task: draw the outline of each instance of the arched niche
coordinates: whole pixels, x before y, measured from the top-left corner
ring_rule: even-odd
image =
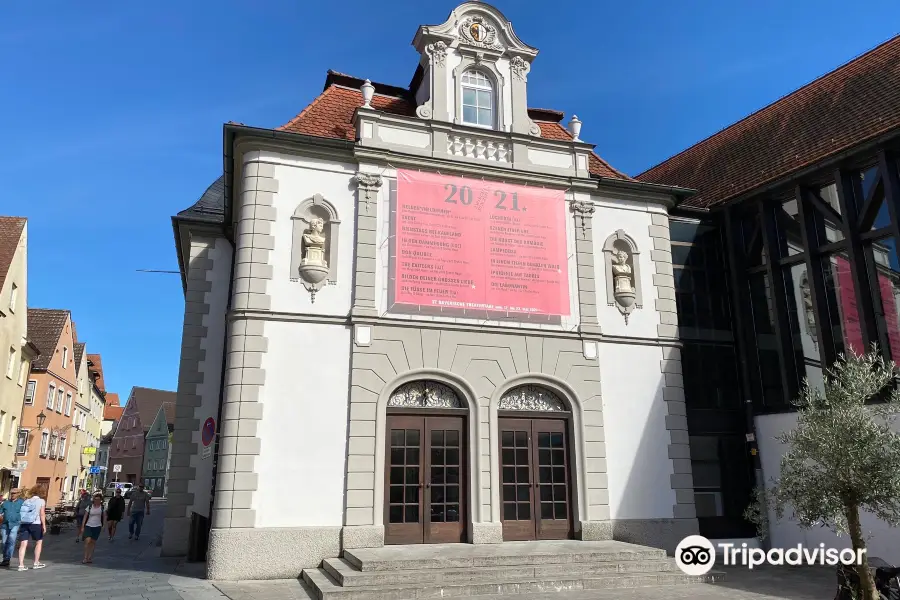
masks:
[[[607,306],[616,306],[625,319],[627,325],[630,313],[636,308],[642,308],[642,288],[640,270],[639,249],[633,238],[620,229],[609,236],[604,243],[603,248],[606,277],[607,297]]]
[[[339,230],[340,220],[335,207],[320,194],[315,194],[298,205],[292,216],[292,240],[290,281],[301,281],[315,300],[315,293],[327,284],[334,284],[337,280],[339,253]],[[306,235],[314,232],[317,219],[322,221],[322,230],[318,235],[324,238],[324,265],[317,269],[301,268],[309,254],[309,249],[304,241]]]

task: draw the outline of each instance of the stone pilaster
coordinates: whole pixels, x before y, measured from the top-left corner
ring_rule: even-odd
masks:
[[[580,323],[579,328],[582,333],[595,335],[600,333],[601,329],[598,320],[595,275],[593,234],[592,229],[592,216],[594,212],[594,205],[589,201],[581,201],[575,200],[570,205],[575,218],[576,258],[578,285]]]
[[[653,248],[650,253],[654,264],[653,282],[657,292],[657,297],[655,305],[659,315],[658,335],[662,338],[678,338],[678,324],[675,300],[675,289],[672,265],[672,260],[668,216],[664,214],[652,213],[649,234],[653,242]]]
[[[660,366],[661,375],[664,382],[663,399],[667,408],[665,422],[670,438],[668,454],[673,466],[673,473],[671,477],[671,488],[675,493],[676,502],[673,508],[673,516],[677,519],[696,519],[690,451],[680,349],[663,345]]]
[[[195,415],[195,410],[201,403],[197,387],[204,383],[204,373],[200,366],[207,356],[203,343],[209,332],[205,319],[209,319],[210,303],[208,296],[212,289],[212,284],[208,277],[214,266],[211,252],[215,248],[216,238],[211,234],[207,236],[193,234],[190,241],[190,255],[187,259],[184,319],[172,449],[168,479],[168,491],[161,553],[167,556],[179,556],[187,553],[189,544],[190,507],[194,505],[194,494],[189,492],[188,485],[196,476],[196,468],[191,465],[191,457],[197,455],[198,449],[192,435],[201,426]]]
[[[351,316],[377,316],[375,300],[376,296],[375,281],[377,241],[377,220],[379,192],[383,182],[381,175],[362,173],[358,173],[355,178],[358,186],[354,294]]]

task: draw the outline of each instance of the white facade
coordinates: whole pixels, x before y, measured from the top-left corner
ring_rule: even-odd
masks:
[[[454,427],[420,444],[446,443],[461,496],[439,509],[458,530],[453,541],[480,544],[522,539],[510,522],[537,518],[509,518],[508,467],[520,455],[500,451],[526,422],[531,445],[560,439],[562,463],[553,506],[554,536],[587,540],[618,539],[672,548],[683,536],[696,531],[667,220],[673,190],[609,175],[605,181],[589,171],[590,145],[565,135],[562,127],[527,110],[526,78],[537,50],[522,43],[501,13],[476,1],[459,6],[444,25],[421,28],[413,43],[422,54],[423,79],[411,95],[417,99],[416,118],[380,111],[369,105],[366,85],[359,81],[359,106],[352,115],[356,143],[287,137],[273,140],[237,129],[225,149],[234,168],[220,185],[227,227],[216,231],[208,212],[218,181],[195,206],[174,219],[185,290],[185,323],[163,553],[184,552],[189,521],[210,517],[209,573],[214,578],[290,577],[345,549],[400,543],[396,495],[397,427]],[[399,169],[561,190],[565,228],[549,233],[562,236],[569,306],[554,317],[438,309],[407,311],[391,305]],[[464,76],[480,72],[493,94],[489,127],[473,127]],[[427,383],[449,413],[411,409],[400,390]],[[316,219],[321,219],[317,266],[326,280],[305,269]],[[210,499],[213,464],[205,422],[216,419],[215,495]],[[267,561],[245,561],[248,550],[259,547]],[[526,466],[538,476],[538,457]]]

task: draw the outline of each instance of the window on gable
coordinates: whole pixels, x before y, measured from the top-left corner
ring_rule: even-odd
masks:
[[[14,372],[15,365],[16,361],[16,350],[14,346],[10,346],[7,366],[6,373],[7,378],[12,379]]]
[[[11,286],[11,291],[9,304],[9,308],[10,312],[15,313],[16,309],[17,301],[18,286],[13,282]]]
[[[491,81],[482,71],[470,70],[463,73],[461,80],[462,102],[462,123],[484,127],[494,127],[494,89]]]
[[[64,346],[62,356],[62,366],[64,369],[67,368],[68,362],[68,348]]]

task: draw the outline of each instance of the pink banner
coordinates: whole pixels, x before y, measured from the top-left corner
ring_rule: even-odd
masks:
[[[564,191],[515,185],[414,171],[398,170],[396,211],[394,225],[396,240],[394,302],[398,304],[496,312],[565,316],[570,315]]]

